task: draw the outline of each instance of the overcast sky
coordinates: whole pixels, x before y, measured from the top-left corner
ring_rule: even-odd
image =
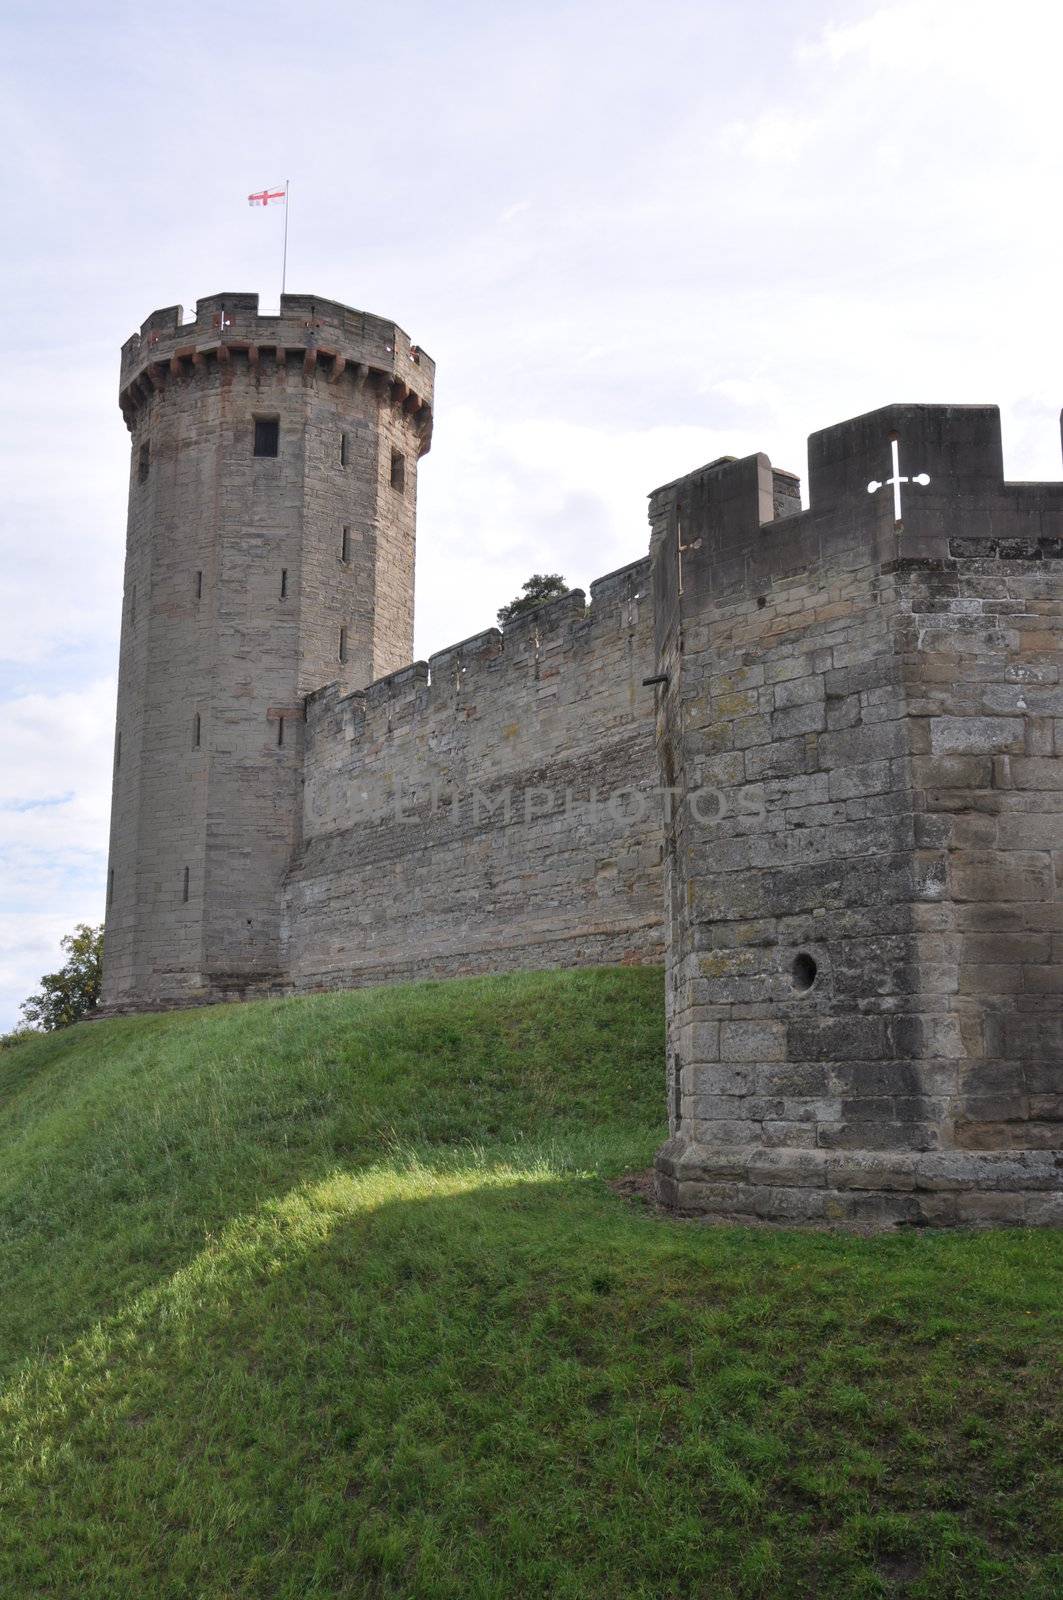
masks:
[[[289,285],[394,318],[438,361],[435,443],[420,472],[417,655],[483,628],[532,570],[558,570],[575,586],[645,553],[645,493],[715,456],[759,450],[803,475],[808,432],[890,401],[995,402],[1003,408],[1008,476],[1059,478],[1062,9],[1055,0],[905,0],[876,6],[857,0],[619,0],[405,0],[405,4],[190,0],[180,6],[8,0],[0,48],[4,150],[3,560],[0,660],[4,758],[0,772],[0,1029],[58,954],[59,934],[102,917],[129,445],[116,401],[119,345],[153,308],[224,290],[258,290],[265,310],[278,301],[282,210],[250,210],[248,191],[291,178]]]

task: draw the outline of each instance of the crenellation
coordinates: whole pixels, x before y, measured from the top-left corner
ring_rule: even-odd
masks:
[[[457,672],[464,676],[495,661],[502,653],[504,648],[502,632],[496,628],[490,628],[435,653],[429,657],[429,675],[432,688],[444,694],[452,688]]]
[[[228,293],[198,300],[195,321],[185,323],[180,305],[154,312],[122,348],[120,404],[130,429],[134,431],[156,395],[163,393],[168,383],[182,384],[197,378],[213,382],[236,365],[247,367],[256,380],[266,375],[275,382],[340,384],[353,396],[371,396],[379,406],[397,411],[404,425],[412,428],[412,461],[430,448],[434,362],[396,324],[330,301],[295,295],[282,296],[279,316],[259,315],[256,294]]]
[[[505,694],[504,674],[511,669],[526,670],[529,661],[560,651],[563,656],[573,651],[573,665],[578,665],[577,651],[594,637],[592,630],[609,624],[631,632],[638,627],[637,602],[645,601],[650,561],[642,560],[591,582],[592,605],[587,606],[583,590],[574,590],[517,616],[502,630],[493,627],[435,652],[426,663],[418,662],[366,685],[356,696],[368,711],[401,702],[415,708],[426,708],[431,700],[451,698],[458,684],[465,692],[481,682],[484,672],[490,685],[499,680],[498,694]],[[342,696],[339,685],[332,684],[307,695],[308,714],[318,719],[329,714]],[[410,686],[431,691],[428,697],[418,693],[410,700]]]
[[[569,633],[573,624],[584,620],[586,613],[586,597],[584,591],[576,589],[513,616],[502,626],[504,645],[511,652],[525,648],[529,640],[537,648],[544,644],[552,635],[559,639]]]

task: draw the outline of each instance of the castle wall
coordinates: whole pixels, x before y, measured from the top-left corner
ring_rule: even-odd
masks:
[[[589,611],[578,591],[506,626],[453,647],[351,696],[330,687],[308,703],[302,853],[285,893],[284,950],[290,980],[297,989],[525,968],[660,960],[662,952],[661,817],[653,744],[653,694],[641,681],[651,671],[653,618],[647,590],[647,561],[593,583]]]
[[[771,473],[763,456],[702,471],[652,496],[658,668],[669,680],[658,696],[660,765],[681,792],[667,846],[670,1139],[657,1158],[661,1196],[679,1209],[790,1218],[933,1222],[1059,1219],[1063,1064],[1059,934],[1063,921],[1060,729],[1063,485],[1004,485],[997,414],[989,408],[894,407],[811,438],[811,509],[770,522]],[[903,521],[895,522],[890,488],[867,489],[889,473],[890,437],[899,437],[907,470],[928,472],[930,481],[906,488]],[[729,791],[722,816],[697,805],[706,782]]]

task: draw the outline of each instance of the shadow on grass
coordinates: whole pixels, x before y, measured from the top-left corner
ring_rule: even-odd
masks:
[[[1063,1301],[1057,1255],[1044,1234],[863,1239],[669,1226],[632,1210],[586,1172],[525,1150],[524,1157],[396,1154],[392,1166],[317,1175],[232,1220],[193,1259],[54,1355],[31,1364],[1,1397],[0,1592],[81,1597],[379,1595],[469,1596],[776,1595],[1046,1596],[1057,1593],[1062,1570],[1051,1554],[1049,1440],[1057,1398],[1050,1329]]]

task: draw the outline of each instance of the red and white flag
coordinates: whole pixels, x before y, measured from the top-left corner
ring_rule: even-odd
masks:
[[[271,203],[277,202],[284,203],[286,197],[284,188],[271,189],[267,188],[261,191],[247,195],[249,206],[267,206]]]

